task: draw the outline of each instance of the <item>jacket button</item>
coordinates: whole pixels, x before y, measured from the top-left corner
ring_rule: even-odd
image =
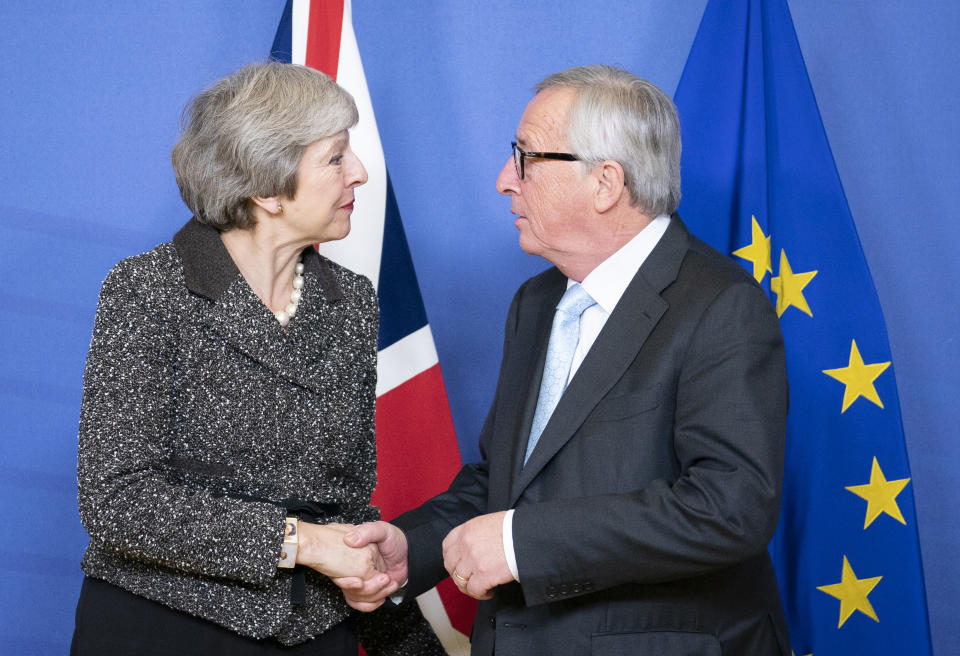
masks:
[[[579,594],[581,590],[581,588],[580,584],[573,584],[571,588],[571,592],[574,594]]]
[[[489,620],[489,625],[492,627],[490,628],[495,628],[496,626],[496,621],[495,617],[490,617]]]

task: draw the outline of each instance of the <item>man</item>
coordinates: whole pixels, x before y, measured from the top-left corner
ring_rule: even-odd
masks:
[[[351,545],[377,543],[390,570],[368,581],[341,581],[352,606],[368,611],[405,581],[404,599],[414,598],[449,573],[462,591],[481,600],[472,635],[473,654],[790,654],[790,647],[767,546],[778,518],[788,397],[783,346],[776,314],[763,291],[745,270],[689,234],[678,216],[680,141],[676,109],[657,87],[617,68],[592,66],[567,70],[544,79],[520,120],[513,155],[498,175],[497,191],[510,197],[521,249],[546,259],[555,266],[521,285],[509,309],[498,388],[480,438],[482,461],[464,467],[447,491],[392,522],[361,525],[345,538]]]

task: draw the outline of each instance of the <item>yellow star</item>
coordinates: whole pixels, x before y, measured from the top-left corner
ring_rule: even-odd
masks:
[[[840,600],[840,614],[838,628],[842,627],[845,622],[855,611],[859,611],[878,622],[880,622],[868,598],[869,594],[883,577],[875,577],[867,579],[857,579],[855,574],[845,554],[843,558],[842,578],[840,583],[822,586],[816,588]]]
[[[812,313],[803,295],[803,290],[818,272],[817,270],[800,273],[793,273],[784,250],[781,250],[779,276],[771,278],[771,289],[777,296],[776,309],[779,317],[792,305],[812,317]]]
[[[735,251],[732,255],[751,261],[753,265],[753,275],[758,283],[762,281],[767,271],[772,274],[771,261],[771,238],[764,235],[762,230],[755,217],[751,215],[752,225],[751,223],[752,243]]]
[[[901,523],[906,524],[895,498],[909,484],[910,478],[887,481],[879,465],[876,457],[874,456],[869,484],[850,486],[844,488],[869,502],[868,503],[864,526],[865,530],[881,513],[886,513]]]
[[[865,364],[858,350],[855,340],[853,340],[847,367],[834,369],[822,370],[825,374],[841,382],[846,386],[843,399],[842,412],[845,412],[856,399],[862,396],[882,408],[884,407],[873,384],[876,378],[891,365],[890,361],[871,364]]]

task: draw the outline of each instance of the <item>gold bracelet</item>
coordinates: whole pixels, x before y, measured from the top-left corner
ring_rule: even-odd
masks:
[[[280,560],[278,564],[279,568],[295,568],[299,544],[299,533],[298,518],[290,516],[285,517],[284,536],[284,540],[282,546]]]

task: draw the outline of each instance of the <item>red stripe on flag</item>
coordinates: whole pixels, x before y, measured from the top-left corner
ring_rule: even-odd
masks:
[[[337,79],[344,4],[343,0],[311,0],[309,14],[309,25],[305,58],[305,65],[319,70],[325,73],[335,80]]]
[[[378,454],[378,485],[373,496],[373,503],[380,507],[384,519],[388,520],[403,512],[419,505],[433,496],[445,490],[460,468],[461,461],[439,363],[412,378],[401,385],[378,397],[376,411],[376,434]]]
[[[461,460],[439,363],[377,398],[376,423],[378,458],[378,484],[371,501],[380,508],[384,519],[388,520],[445,490],[460,468]],[[448,577],[436,586],[452,626],[469,637],[477,606],[476,601],[460,592]]]

